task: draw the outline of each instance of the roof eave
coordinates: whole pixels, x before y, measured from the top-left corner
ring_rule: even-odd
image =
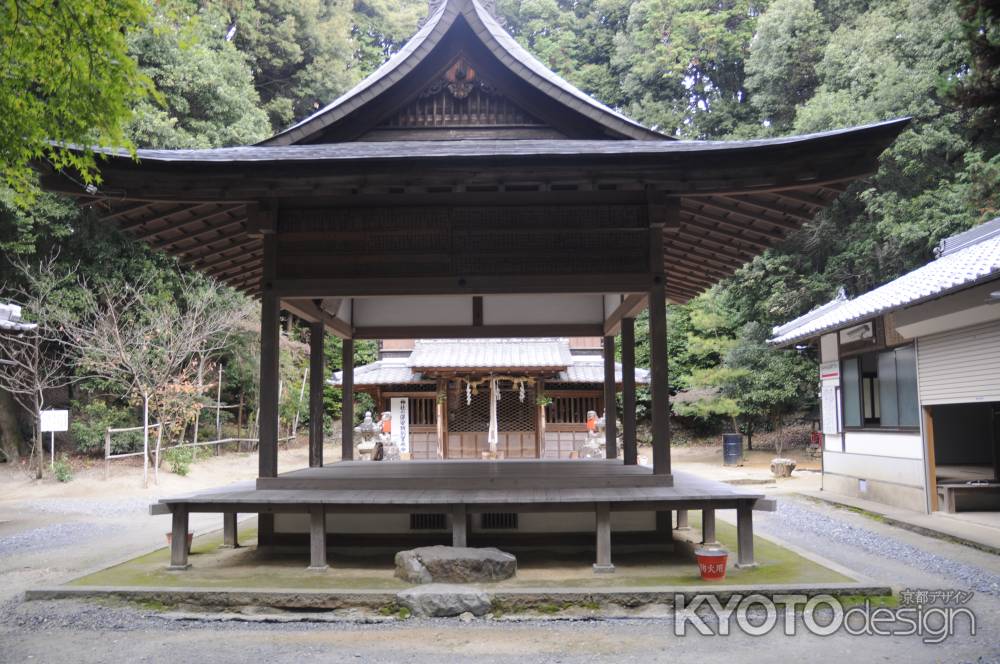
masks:
[[[876,317],[904,309],[916,306],[960,292],[996,280],[1000,280],[1000,272],[994,271],[981,276],[973,281],[964,282],[955,286],[900,304],[878,308],[870,312],[805,333],[784,340],[770,339],[766,342],[776,348],[783,348],[813,340],[830,333],[839,331]]]

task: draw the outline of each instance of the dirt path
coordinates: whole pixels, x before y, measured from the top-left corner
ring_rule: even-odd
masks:
[[[73,480],[62,484],[49,477],[38,482],[17,468],[0,467],[0,600],[17,596],[26,588],[55,584],[97,568],[144,553],[164,544],[165,533],[170,529],[169,515],[149,516],[148,505],[159,499],[239,482],[252,482],[257,476],[257,454],[228,453],[218,457],[209,457],[192,465],[189,475],[182,477],[161,468],[158,484],[143,488],[141,467],[115,464],[110,479],[105,480],[103,464],[77,469]],[[279,451],[279,466],[282,472],[308,466],[308,449],[301,444]],[[221,528],[221,516],[208,514],[191,515],[191,529],[197,533]],[[324,453],[330,458],[337,452],[329,445]]]

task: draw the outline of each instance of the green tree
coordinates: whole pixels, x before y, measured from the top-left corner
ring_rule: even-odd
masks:
[[[203,148],[254,143],[268,136],[271,128],[254,87],[247,57],[226,39],[226,16],[210,7],[203,11],[191,14],[180,11],[168,4],[156,11],[148,27],[133,34],[129,41],[129,51],[138,62],[144,75],[150,77],[159,93],[158,100],[139,100],[127,131],[138,146],[159,148]]]
[[[797,107],[811,98],[819,81],[815,69],[822,56],[824,47],[829,37],[829,32],[820,13],[812,0],[775,0],[757,22],[757,31],[751,43],[750,55],[746,63],[747,87],[751,95],[751,100],[773,132],[786,132],[791,127]]]
[[[639,0],[631,5],[626,31],[616,35],[613,65],[621,77],[626,109],[633,117],[665,132],[689,138],[707,138],[731,135],[754,121],[755,111],[748,102],[744,70],[757,18],[766,5],[764,1],[734,0],[723,2],[704,0]]]
[[[70,151],[65,147],[70,144],[114,147],[129,146],[121,126],[130,117],[133,106],[150,93],[149,82],[128,54],[126,35],[144,25],[149,15],[146,3],[140,0],[11,0],[0,5],[0,124],[0,166],[4,183],[16,193],[15,202],[25,206],[37,193],[31,162],[44,159],[57,169],[72,168],[88,183],[97,180],[92,150]]]
[[[358,72],[351,61],[355,46],[351,36],[352,25],[349,6],[341,2],[326,2],[318,0],[260,0],[241,4],[230,20],[233,44],[251,60],[254,84],[273,127],[280,128],[297,118],[304,117],[332,100],[358,80]],[[224,25],[220,34],[228,34]]]
[[[504,19],[506,29],[527,49],[547,66],[590,95],[613,107],[621,106],[625,101],[616,72],[611,67],[615,36],[625,28],[631,3],[627,0],[511,0],[498,3],[498,9]]]

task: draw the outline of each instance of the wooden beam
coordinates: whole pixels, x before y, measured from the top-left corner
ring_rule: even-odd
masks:
[[[234,270],[238,270],[259,265],[263,255],[263,249],[234,257],[206,266],[193,265],[192,267],[206,274],[220,278],[219,275],[225,275],[230,273]]]
[[[746,205],[766,211],[769,211],[800,222],[802,223],[796,225],[801,228],[801,224],[810,222],[814,219],[815,215],[786,207],[781,205],[776,201],[770,201],[764,200],[760,195],[747,194],[722,197],[722,200],[731,201],[735,206]],[[711,200],[719,200],[715,197],[711,197]]]
[[[778,220],[772,218],[761,212],[756,212],[746,209],[752,204],[735,199],[723,197],[708,197],[703,199],[692,199],[707,208],[725,216],[736,215],[750,219],[752,223],[762,223],[774,228],[790,232],[798,230],[802,224],[796,221]],[[741,204],[747,207],[740,207]]]
[[[116,210],[112,209],[111,213],[98,218],[99,223],[107,223],[118,219],[124,216],[128,216],[132,213],[148,209],[161,203],[142,203],[127,205]]]
[[[488,294],[545,293],[575,293],[638,292],[649,286],[648,273],[594,273],[575,275],[505,275],[454,277],[435,277],[343,278],[277,279],[274,288],[284,297],[302,297],[398,295]]]
[[[784,190],[774,192],[774,196],[806,205],[813,208],[817,211],[824,209],[830,205],[832,201],[817,196],[804,193],[798,191]]]
[[[311,323],[322,323],[334,334],[343,339],[353,338],[355,332],[349,324],[319,307],[314,301],[307,299],[282,299],[282,306],[288,311]]]
[[[179,242],[169,247],[169,252],[178,256],[182,256],[181,263],[188,263],[218,252],[243,247],[260,245],[260,238],[248,236],[241,228],[241,230],[203,242],[180,248]],[[225,244],[225,246],[218,248],[219,244]]]
[[[192,220],[186,223],[167,227],[140,235],[133,233],[133,237],[146,241],[155,248],[160,249],[170,248],[185,240],[197,240],[227,231],[235,227],[243,228],[245,224],[245,216],[236,211],[228,210]],[[157,238],[161,233],[175,231],[181,234],[179,237],[160,239],[151,242],[150,238]],[[193,233],[185,229],[194,224],[205,224],[205,227]],[[219,217],[225,217],[229,220],[216,224],[210,224],[208,221]]]
[[[146,240],[166,231],[175,230],[183,232],[185,228],[198,223],[206,223],[219,217],[234,215],[245,216],[245,211],[242,205],[222,206],[213,203],[187,207],[143,220],[132,225],[130,229],[130,234],[138,239]],[[170,223],[166,226],[156,229],[149,228],[150,225],[163,221],[168,221],[173,217],[186,213],[190,218]]]
[[[716,267],[714,263],[706,261],[704,263],[700,257],[690,258],[688,254],[681,254],[665,249],[666,271],[671,271],[672,266],[678,266],[686,271],[688,269],[703,273],[716,279],[720,279],[731,276],[735,268],[729,267],[722,269]]]
[[[357,339],[383,339],[460,338],[523,337],[549,337],[554,336],[577,337],[603,336],[603,325],[599,323],[589,324],[492,325],[476,326],[467,325],[373,326],[363,326],[355,327],[353,337]]]
[[[232,277],[223,281],[227,284],[236,287],[248,284],[257,284],[259,285],[263,271],[262,266],[249,272],[242,274],[237,277]]]
[[[706,290],[714,285],[716,282],[709,278],[701,279],[684,274],[679,274],[675,271],[667,271],[666,273],[672,283],[681,286],[695,289],[699,292],[702,290]]]
[[[672,238],[672,243],[678,246],[698,247],[704,250],[731,257],[740,261],[740,265],[751,260],[761,253],[756,251],[737,246],[731,243],[708,236],[690,232],[682,239]]]
[[[664,247],[665,255],[668,260],[672,257],[680,257],[692,262],[696,261],[700,264],[710,265],[722,272],[729,273],[743,265],[747,261],[741,257],[729,256],[721,256],[717,253],[695,245],[685,243],[681,244],[675,243],[665,243]]]
[[[689,209],[684,209],[682,213],[682,234],[685,228],[698,228],[718,235],[725,240],[740,242],[750,245],[760,250],[770,248],[774,243],[770,241],[771,237],[758,230],[754,230],[733,222],[701,212],[694,212]],[[749,237],[745,232],[754,233],[762,237],[760,238]],[[776,240],[784,239],[780,237]]]
[[[627,294],[621,303],[615,309],[611,314],[607,316],[604,322],[604,327],[603,336],[614,336],[619,332],[622,320],[625,318],[635,318],[647,305],[647,293]]]

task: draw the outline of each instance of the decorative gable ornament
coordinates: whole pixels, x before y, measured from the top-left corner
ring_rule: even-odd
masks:
[[[469,65],[464,58],[459,58],[446,72],[444,77],[447,82],[447,89],[453,96],[459,99],[464,99],[470,94],[477,82],[477,71]]]

